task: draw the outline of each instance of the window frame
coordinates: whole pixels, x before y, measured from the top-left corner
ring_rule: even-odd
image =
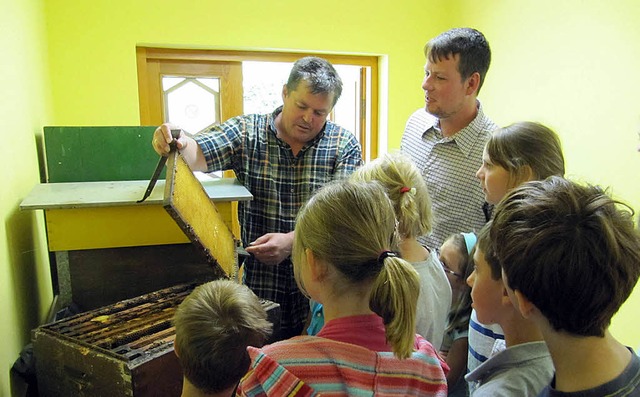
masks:
[[[298,59],[307,56],[319,56],[336,65],[352,65],[370,69],[370,103],[366,103],[367,99],[364,92],[360,92],[361,106],[361,112],[360,119],[365,121],[367,108],[370,112],[370,132],[368,136],[366,128],[361,131],[359,139],[365,161],[377,158],[379,151],[379,132],[380,128],[379,105],[379,65],[381,61],[380,56],[368,55],[334,54],[307,52],[280,52],[236,50],[185,49],[137,46],[136,50],[138,81],[138,87],[141,125],[159,125],[163,120],[157,121],[157,114],[162,114],[162,105],[152,98],[150,87],[154,84],[160,84],[156,81],[157,71],[153,69],[160,63],[174,62],[183,63],[207,63],[257,61],[278,62],[294,62]]]

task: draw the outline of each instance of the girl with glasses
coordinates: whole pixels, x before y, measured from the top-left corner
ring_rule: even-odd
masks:
[[[464,377],[467,367],[469,322],[471,311],[471,298],[470,294],[471,288],[467,285],[466,280],[473,270],[472,252],[476,242],[476,235],[472,233],[457,233],[452,235],[444,242],[439,251],[439,259],[451,285],[452,293],[452,305],[449,314],[443,342],[440,353],[450,367],[450,371],[447,375],[447,379],[450,397],[459,397],[468,396],[468,387]]]

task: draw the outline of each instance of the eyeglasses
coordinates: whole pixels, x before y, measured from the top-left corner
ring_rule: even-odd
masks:
[[[443,263],[442,264],[443,270],[447,273],[459,278],[464,278],[464,275],[461,274],[456,272],[449,268]]]
[[[447,273],[459,278],[463,279],[464,275],[456,272],[447,266],[440,258],[440,251],[439,249],[435,249],[435,251],[438,257],[442,267],[445,273]]]

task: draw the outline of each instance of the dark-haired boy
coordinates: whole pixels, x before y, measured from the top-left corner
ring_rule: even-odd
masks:
[[[555,367],[555,378],[542,392],[540,396],[640,396],[640,360],[633,352],[615,339],[608,330],[612,317],[631,293],[640,275],[640,237],[633,224],[631,211],[621,207],[598,187],[581,185],[558,177],[552,177],[544,181],[526,183],[510,192],[496,209],[490,232],[492,245],[502,266],[503,276],[513,301],[523,315],[538,325],[550,351]]]
[[[503,282],[500,264],[495,256],[489,237],[490,222],[479,233],[473,256],[474,270],[466,281],[472,288],[471,295],[478,320],[485,324],[499,324],[503,330],[507,348],[492,356],[464,377],[473,397],[509,397],[514,396],[525,397],[529,396],[534,397],[548,384],[554,374],[552,361],[539,329],[531,320],[523,317],[513,305]]]

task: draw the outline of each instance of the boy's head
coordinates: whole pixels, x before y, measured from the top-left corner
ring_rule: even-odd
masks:
[[[473,254],[474,270],[467,279],[468,285],[472,288],[471,292],[471,296],[476,313],[479,321],[486,324],[492,324],[499,323],[499,319],[502,311],[500,309],[505,305],[511,310],[513,310],[505,289],[501,275],[501,268],[490,241],[489,234],[491,221],[478,232],[477,241]]]
[[[518,291],[537,308],[555,330],[582,336],[603,336],[613,316],[632,291],[640,274],[640,239],[632,221],[633,212],[613,200],[598,187],[582,185],[554,176],[542,181],[528,182],[511,191],[496,208],[493,222],[490,228],[491,244],[502,267],[504,277],[509,288]]]
[[[174,346],[186,379],[197,388],[206,393],[215,393],[234,388],[250,366],[250,358],[246,350],[247,346],[262,346],[272,330],[272,325],[268,322],[266,313],[258,299],[248,287],[229,280],[216,280],[199,286],[180,304],[173,319],[175,327],[176,337]]]

